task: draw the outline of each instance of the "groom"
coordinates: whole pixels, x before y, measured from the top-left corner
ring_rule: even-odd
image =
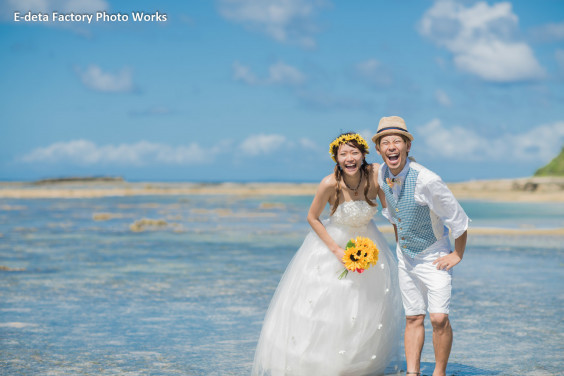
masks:
[[[405,344],[407,375],[420,376],[420,359],[424,341],[424,320],[427,309],[430,314],[430,319],[433,329],[433,343],[435,355],[435,369],[432,376],[445,376],[453,337],[448,315],[451,295],[452,268],[462,260],[465,249],[469,219],[451,192],[439,176],[417,163],[407,158],[414,137],[407,130],[404,120],[396,115],[380,119],[377,132],[372,139],[384,162],[380,167],[378,178],[381,189],[384,191],[388,208],[382,212],[393,225],[396,234],[399,282],[406,317]],[[449,228],[455,240],[453,251],[449,239]]]

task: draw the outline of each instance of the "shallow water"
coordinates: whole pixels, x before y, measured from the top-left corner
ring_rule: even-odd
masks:
[[[274,196],[258,198],[203,196],[142,196],[94,199],[0,200],[0,264],[11,269],[0,271],[1,291],[0,316],[0,375],[249,375],[264,312],[281,275],[308,230],[305,218],[311,198]],[[564,368],[563,282],[564,250],[562,237],[512,236],[471,236],[464,262],[456,268],[451,316],[455,338],[448,375],[554,375]],[[477,227],[538,228],[564,227],[564,205],[495,204],[475,201],[462,203]],[[434,364],[429,330],[423,356],[423,372],[430,375]],[[142,218],[165,220],[166,224],[138,228],[138,233],[129,227]],[[376,218],[379,224],[386,226],[384,219]]]

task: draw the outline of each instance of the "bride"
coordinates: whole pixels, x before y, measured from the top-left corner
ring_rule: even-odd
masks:
[[[390,364],[399,354],[401,303],[397,282],[397,269],[396,262],[384,238],[372,220],[377,211],[376,196],[386,203],[377,181],[378,164],[368,164],[364,156],[369,153],[367,142],[357,133],[343,133],[330,144],[330,153],[336,164],[334,173],[322,179],[311,205],[307,218],[313,230],[308,235],[287,268],[272,299],[265,318],[255,354],[252,375],[324,376],[333,375],[383,375]],[[347,242],[358,236],[369,237],[379,249],[378,263],[362,273],[351,272],[343,279],[338,278],[344,267],[342,260]],[[330,218],[321,222],[319,218],[328,202],[332,208]]]

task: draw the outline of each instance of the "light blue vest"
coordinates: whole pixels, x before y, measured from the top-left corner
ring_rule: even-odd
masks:
[[[398,243],[402,251],[412,258],[426,249],[437,241],[436,237],[433,230],[429,207],[417,204],[414,197],[415,186],[419,172],[410,167],[397,200],[395,198],[391,188],[386,183],[383,188],[390,213],[397,228],[398,236]],[[389,168],[384,165],[384,182],[389,176]]]

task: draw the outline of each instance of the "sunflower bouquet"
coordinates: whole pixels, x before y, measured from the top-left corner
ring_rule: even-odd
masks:
[[[341,279],[347,276],[349,271],[361,273],[363,272],[371,266],[377,264],[379,253],[378,249],[371,239],[363,237],[357,237],[354,239],[350,239],[346,246],[345,253],[342,259],[345,265],[345,268],[338,278]]]

